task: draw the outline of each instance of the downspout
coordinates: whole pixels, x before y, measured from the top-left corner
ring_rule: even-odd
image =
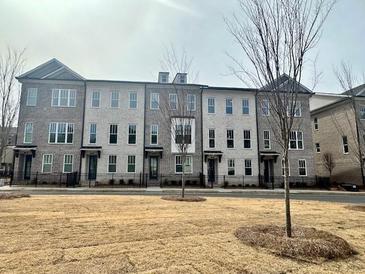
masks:
[[[84,131],[85,119],[86,100],[87,94],[86,95],[87,90],[87,82],[88,81],[84,80],[84,94],[83,111],[82,123],[81,130],[82,128],[81,135],[81,142],[80,153],[79,170],[78,182],[80,183],[81,177],[82,159],[82,154],[81,149],[83,146]]]
[[[143,111],[144,115],[143,120],[143,137],[143,147],[142,160],[143,158],[142,165],[142,185],[144,185],[145,181],[145,145],[146,139],[145,141],[146,133],[146,88],[147,84],[145,82],[144,87],[144,106]],[[160,160],[161,162],[161,159]]]
[[[259,131],[258,118],[259,120],[258,106],[257,102],[258,90],[256,90],[255,95],[255,101],[256,121],[256,129],[257,141],[257,145],[258,163],[258,176],[259,186],[261,182],[261,167],[260,150],[260,144],[259,135]]]
[[[354,110],[356,130],[357,135],[358,149],[360,163],[360,167],[362,180],[363,185],[365,185],[364,172],[363,167],[364,169],[363,164],[364,162],[361,147],[360,138],[360,134],[358,122],[359,121],[358,116],[357,108],[356,107],[356,103],[354,99],[353,94],[351,98],[351,99]]]
[[[204,147],[203,140],[204,142],[203,133],[204,120],[203,117],[203,86],[200,87],[201,93],[200,92],[201,97],[200,100],[201,118],[200,116],[201,122],[201,158],[201,172],[204,185],[205,185],[204,167]]]

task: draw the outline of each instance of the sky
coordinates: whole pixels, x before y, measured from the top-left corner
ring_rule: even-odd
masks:
[[[223,18],[231,15],[238,7],[236,0],[61,0],[0,0],[0,53],[8,47],[19,49],[26,48],[25,72],[52,58],[56,58],[83,76],[89,79],[106,79],[142,81],[156,81],[158,72],[162,70],[161,63],[165,47],[172,43],[179,52],[184,48],[190,56],[194,58],[194,69],[199,71],[199,83],[218,86],[248,87],[231,74],[228,67],[232,64],[226,52],[240,59],[243,55],[227,30]],[[317,56],[317,70],[323,74],[314,92],[342,92],[334,73],[334,68],[344,61],[349,62],[361,85],[365,71],[365,0],[339,0],[327,20],[320,43],[311,53],[310,60]],[[303,84],[312,87],[312,64],[306,67]]]

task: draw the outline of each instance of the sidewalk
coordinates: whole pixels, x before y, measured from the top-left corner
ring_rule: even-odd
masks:
[[[180,193],[182,188],[162,188],[158,187],[138,188],[96,188],[80,187],[72,188],[50,187],[43,187],[11,186],[0,186],[0,191],[23,192],[58,192],[71,193],[77,193],[81,194],[85,192],[89,194],[92,193],[115,192],[116,194],[121,193],[141,193],[141,195],[145,193],[150,193],[159,192],[169,194]],[[202,194],[207,193],[211,194],[216,193],[238,193],[273,194],[284,193],[284,189],[243,189],[203,188],[188,188],[184,190],[187,193],[198,193]],[[356,195],[365,196],[365,192],[332,191],[320,190],[302,190],[294,189],[289,191],[292,194],[312,194],[349,195]]]

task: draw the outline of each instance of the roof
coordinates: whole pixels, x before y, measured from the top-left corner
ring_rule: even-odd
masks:
[[[71,69],[55,58],[50,60],[25,73],[17,77],[17,79],[34,79],[41,80],[39,79],[46,80],[77,80],[82,81],[86,79]]]
[[[291,89],[290,88],[295,82],[293,78],[292,78],[285,73],[281,75],[272,83],[270,83],[262,87],[260,90],[272,91],[273,90],[287,91]],[[309,89],[300,83],[297,82],[298,85],[299,83],[299,90],[296,92],[303,93],[307,93],[312,94],[313,92]]]
[[[218,86],[220,87],[214,86],[207,86],[206,89],[223,90],[229,90],[242,91],[255,92],[258,90],[254,88],[244,88],[234,87],[230,87]]]
[[[341,99],[334,102],[318,108],[311,111],[311,115],[317,114],[321,112],[326,111],[328,109],[335,107],[340,104],[345,103],[348,101],[350,101],[350,97],[344,97],[346,98],[341,98]]]
[[[365,84],[361,84],[363,85],[360,85],[356,87],[346,91],[341,94],[343,95],[352,95],[361,97],[365,97]]]

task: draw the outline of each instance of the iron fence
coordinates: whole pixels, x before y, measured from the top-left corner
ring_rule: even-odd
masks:
[[[78,186],[79,182],[79,177],[77,172],[67,173],[42,173],[37,172],[33,173],[18,173],[14,174],[10,182],[11,185],[19,185],[36,186],[34,187],[43,186],[47,186],[70,187],[74,187]]]

